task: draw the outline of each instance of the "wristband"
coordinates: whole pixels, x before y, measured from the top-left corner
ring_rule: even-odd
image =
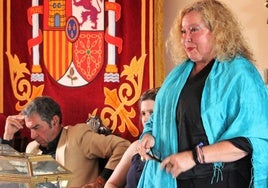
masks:
[[[198,159],[197,154],[196,146],[192,151],[193,159],[196,165],[200,165],[201,164]]]
[[[198,165],[207,163],[205,161],[205,156],[204,156],[202,148],[203,144],[202,142],[196,146],[192,151],[193,157],[193,159],[197,166]]]
[[[203,144],[204,143],[200,143],[200,144],[196,146],[196,148],[197,158],[200,163],[201,164],[205,164],[206,163],[205,160],[205,156],[204,156],[202,148]]]

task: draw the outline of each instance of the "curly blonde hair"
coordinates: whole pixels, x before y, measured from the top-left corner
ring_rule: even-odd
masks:
[[[198,11],[202,16],[207,28],[213,33],[215,43],[213,48],[215,56],[219,61],[229,60],[233,59],[236,55],[240,55],[250,60],[250,61],[254,61],[253,54],[250,49],[247,43],[242,34],[240,25],[231,11],[227,6],[216,0],[199,0],[193,2],[189,4],[183,9],[179,13],[170,31],[169,36],[166,43],[166,48],[168,53],[175,62],[180,62],[188,59],[187,55],[183,48],[181,41],[182,35],[181,36],[182,21],[183,17],[188,13],[192,11]]]

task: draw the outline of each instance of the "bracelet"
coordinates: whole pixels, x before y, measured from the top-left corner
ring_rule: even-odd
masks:
[[[196,146],[192,151],[194,162],[195,160],[196,165],[203,164],[207,163],[205,161],[205,156],[204,156],[202,148],[203,144],[202,142]]]
[[[205,164],[206,162],[205,161],[205,157],[202,149],[203,143],[202,142],[196,146],[197,155],[198,161],[199,159],[200,164]]]
[[[201,164],[198,159],[196,147],[192,150],[193,159],[196,165],[200,165]]]

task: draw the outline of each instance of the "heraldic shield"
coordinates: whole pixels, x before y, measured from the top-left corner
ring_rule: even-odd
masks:
[[[44,1],[43,40],[43,45],[44,63],[49,73],[59,84],[70,87],[76,87],[86,85],[95,79],[102,68],[104,63],[104,4],[103,0],[55,0],[53,1]]]

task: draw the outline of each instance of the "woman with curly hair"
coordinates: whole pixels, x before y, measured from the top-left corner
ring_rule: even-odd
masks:
[[[145,126],[138,149],[141,156],[146,162],[138,187],[155,188],[159,187],[202,188],[242,188],[249,187],[264,188],[268,187],[268,152],[266,148],[268,144],[268,118],[267,114],[268,108],[268,93],[267,88],[259,73],[253,64],[254,58],[242,34],[239,24],[227,6],[216,0],[199,0],[191,3],[181,10],[172,30],[170,39],[167,44],[173,58],[181,62],[169,73],[156,97],[154,111],[149,122]],[[153,160],[152,152],[158,155],[159,160]]]

